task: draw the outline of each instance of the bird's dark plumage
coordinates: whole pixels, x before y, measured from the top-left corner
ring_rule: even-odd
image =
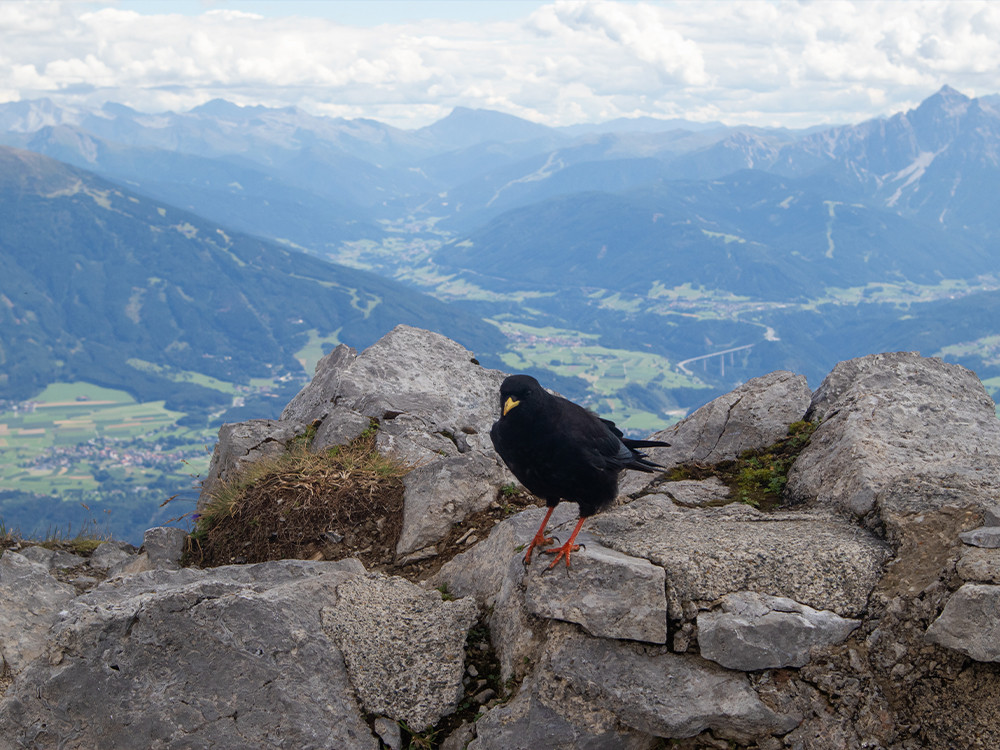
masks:
[[[564,557],[568,566],[574,540],[585,519],[611,504],[617,495],[618,477],[622,470],[629,469],[652,472],[663,467],[651,461],[637,449],[669,445],[662,441],[630,440],[611,422],[566,399],[548,393],[533,376],[513,375],[505,379],[500,388],[501,417],[493,424],[490,434],[495,449],[518,480],[533,494],[545,500],[549,510],[525,557],[528,563],[534,546],[551,542],[543,533],[552,510],[562,500],[577,502],[580,507],[580,519],[568,543],[553,551],[557,556],[552,565]]]

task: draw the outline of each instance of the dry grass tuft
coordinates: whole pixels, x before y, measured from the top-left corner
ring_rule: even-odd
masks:
[[[404,476],[410,468],[383,456],[375,448],[374,434],[368,433],[349,444],[321,453],[310,453],[303,441],[278,458],[250,465],[236,480],[222,484],[198,519],[190,539],[187,561],[204,567],[282,559],[338,559],[357,556],[368,569],[380,569],[392,563],[402,523]]]

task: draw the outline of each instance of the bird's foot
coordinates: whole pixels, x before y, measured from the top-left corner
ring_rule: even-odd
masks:
[[[535,547],[544,547],[553,544],[554,540],[553,537],[547,537],[540,531],[539,531],[528,546],[526,554],[523,560],[523,564],[526,566],[530,564],[531,554]]]
[[[558,548],[542,550],[547,554],[552,554],[556,555],[548,567],[550,571],[561,559],[565,559],[566,568],[570,568],[570,554],[580,549],[582,545],[572,543],[572,539]]]

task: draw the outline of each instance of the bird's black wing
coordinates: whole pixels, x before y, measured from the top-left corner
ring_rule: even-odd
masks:
[[[612,421],[598,417],[597,415],[571,402],[566,401],[561,413],[566,430],[566,434],[572,436],[573,441],[590,466],[596,469],[618,472],[625,468],[634,460],[635,454],[625,443],[623,434]]]

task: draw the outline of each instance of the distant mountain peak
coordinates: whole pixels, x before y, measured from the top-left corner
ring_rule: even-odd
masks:
[[[937,96],[949,99],[956,99],[966,101],[970,98],[963,94],[946,83],[932,96]]]
[[[476,143],[495,141],[523,140],[554,135],[555,131],[542,124],[535,123],[513,115],[488,109],[475,109],[457,106],[445,117],[430,125],[415,131],[422,136],[446,143],[455,148],[467,147]]]
[[[944,85],[937,92],[926,99],[917,107],[917,111],[939,111],[948,114],[961,114],[973,100],[969,97],[948,85]]]
[[[191,109],[188,113],[215,116],[229,116],[245,113],[244,108],[237,104],[221,98],[216,98]]]

